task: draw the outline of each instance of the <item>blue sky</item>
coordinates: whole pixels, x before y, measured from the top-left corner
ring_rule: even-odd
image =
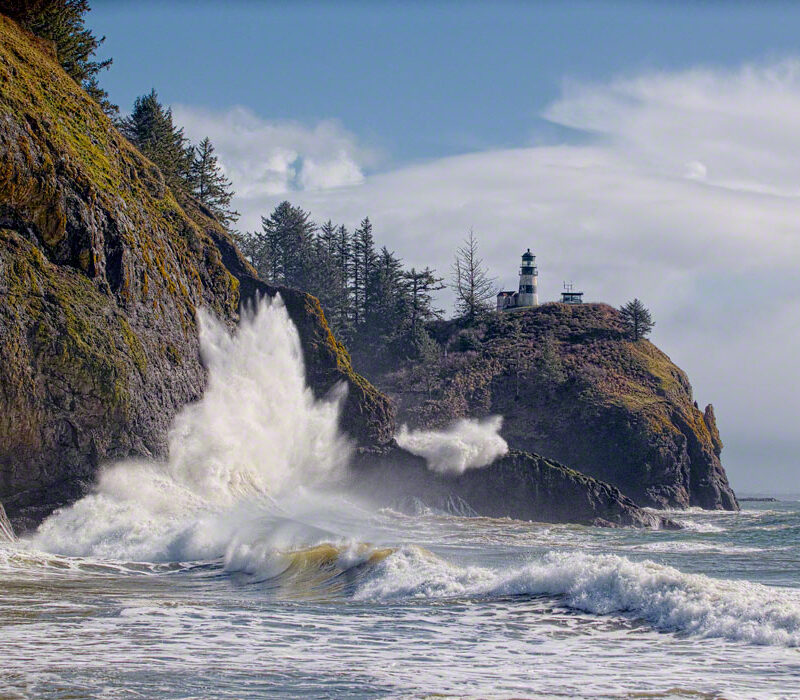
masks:
[[[651,69],[679,69],[698,64],[735,65],[749,59],[780,57],[797,51],[800,34],[800,5],[791,3],[653,2],[437,2],[184,2],[156,3],[95,0],[89,22],[94,30],[107,36],[103,51],[115,59],[114,67],[102,80],[114,99],[127,110],[136,96],[156,87],[165,102],[211,107],[244,104],[265,118],[310,121],[335,118],[365,142],[380,150],[387,164],[485,149],[579,137],[540,118],[540,111],[559,94],[564,79],[595,80]]]
[[[589,299],[619,305],[637,295],[652,309],[657,324],[652,339],[689,373],[700,406],[713,401],[726,448],[722,458],[735,487],[743,491],[798,491],[800,390],[800,333],[800,2],[339,3],[155,3],[94,0],[89,26],[108,37],[103,51],[115,61],[101,81],[123,110],[154,86],[193,142],[209,135],[235,188],[240,230],[252,230],[282,198],[304,207],[316,218],[354,226],[369,214],[378,240],[413,266],[431,265],[446,277],[455,249],[472,226],[487,264],[501,286],[513,288],[520,253],[530,246],[538,257],[541,300],[557,299],[563,280],[573,280]]]

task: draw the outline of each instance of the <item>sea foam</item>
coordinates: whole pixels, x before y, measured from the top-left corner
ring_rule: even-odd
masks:
[[[702,575],[686,574],[674,568],[647,561],[637,562],[615,555],[552,552],[521,566],[497,570],[481,567],[458,567],[418,548],[405,546],[378,564],[370,577],[360,585],[354,596],[362,600],[378,600],[412,598],[492,597],[518,595],[559,596],[567,607],[595,614],[622,614],[646,621],[657,629],[707,637],[717,637],[763,645],[800,646],[800,593],[787,589],[776,589],[749,582],[721,580]]]

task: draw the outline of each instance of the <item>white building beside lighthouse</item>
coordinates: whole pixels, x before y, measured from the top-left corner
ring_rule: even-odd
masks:
[[[519,287],[517,292],[509,291],[500,291],[497,296],[497,310],[500,311],[534,306],[538,306],[538,271],[534,255],[528,249],[522,256],[519,277]]]

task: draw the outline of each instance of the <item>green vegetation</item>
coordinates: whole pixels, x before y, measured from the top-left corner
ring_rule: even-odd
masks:
[[[404,270],[401,261],[385,247],[377,251],[370,219],[364,219],[352,234],[345,226],[328,221],[319,228],[313,221],[309,213],[284,201],[267,217],[262,217],[262,231],[237,235],[240,247],[262,278],[269,282],[303,290],[319,298],[335,334],[346,342],[361,367],[369,371],[377,371],[395,365],[399,359],[418,358],[436,342],[430,338],[427,327],[430,322],[440,317],[441,311],[434,306],[433,292],[442,288],[441,279],[429,268]]]
[[[190,168],[190,180],[194,188],[194,193],[199,201],[210,209],[221,224],[228,227],[238,219],[241,214],[231,209],[230,204],[233,194],[230,181],[221,170],[217,157],[214,153],[214,147],[209,138],[205,137],[195,149],[194,158]]]
[[[97,397],[108,404],[110,410],[127,407],[128,368],[124,360],[130,347],[119,345],[119,341],[132,345],[141,362],[146,363],[141,345],[123,318],[108,318],[103,312],[109,302],[85,276],[70,274],[49,263],[36,248],[12,231],[0,229],[0,244],[4,253],[0,258],[6,271],[4,301],[10,335],[18,337],[18,352],[27,354],[26,343],[31,355],[21,357],[27,362],[46,366],[54,381],[68,383],[75,392]],[[5,378],[11,384],[28,381],[29,372],[20,367],[19,373]],[[31,332],[25,333],[26,319],[37,319]],[[9,348],[3,348],[5,357]]]
[[[112,64],[112,59],[101,61],[93,60],[97,50],[105,38],[97,38],[85,25],[85,15],[90,9],[88,0],[0,0],[0,13],[12,18],[35,35],[53,42],[58,60],[69,76],[97,101],[107,115],[113,117],[118,114],[118,107],[109,101],[107,92],[99,86],[97,75]]]
[[[624,329],[629,338],[635,342],[642,338],[647,337],[655,324],[652,320],[650,312],[637,297],[620,308],[621,321]]]
[[[154,88],[149,94],[136,98],[131,115],[121,121],[120,130],[139,151],[156,164],[170,187],[181,189],[190,189],[194,151],[181,128],[176,127],[173,122],[171,108],[166,108],[159,102],[157,93]]]

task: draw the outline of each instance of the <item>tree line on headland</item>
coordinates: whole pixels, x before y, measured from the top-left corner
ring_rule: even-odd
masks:
[[[95,60],[96,51],[104,41],[85,27],[85,14],[90,10],[88,0],[0,0],[0,11],[37,35],[53,42],[60,65],[100,106],[132,144],[159,167],[169,187],[180,196],[190,195],[206,207],[231,234],[264,281],[308,291],[319,299],[332,329],[358,359],[360,365],[379,372],[401,359],[431,361],[441,350],[429,332],[429,323],[442,318],[443,311],[436,306],[435,293],[449,285],[454,295],[457,318],[467,327],[477,324],[493,307],[497,285],[479,256],[476,237],[471,230],[455,254],[448,285],[431,267],[406,269],[397,254],[375,241],[372,222],[366,216],[352,232],[346,225],[329,220],[318,226],[309,213],[285,200],[262,218],[261,230],[241,233],[232,229],[240,214],[230,206],[235,193],[207,137],[194,146],[174,122],[171,108],[160,103],[155,89],[135,100],[131,113],[123,118],[98,82],[98,74],[109,67],[113,59]],[[633,342],[648,335],[654,324],[648,310],[637,298],[620,308],[622,325]]]

